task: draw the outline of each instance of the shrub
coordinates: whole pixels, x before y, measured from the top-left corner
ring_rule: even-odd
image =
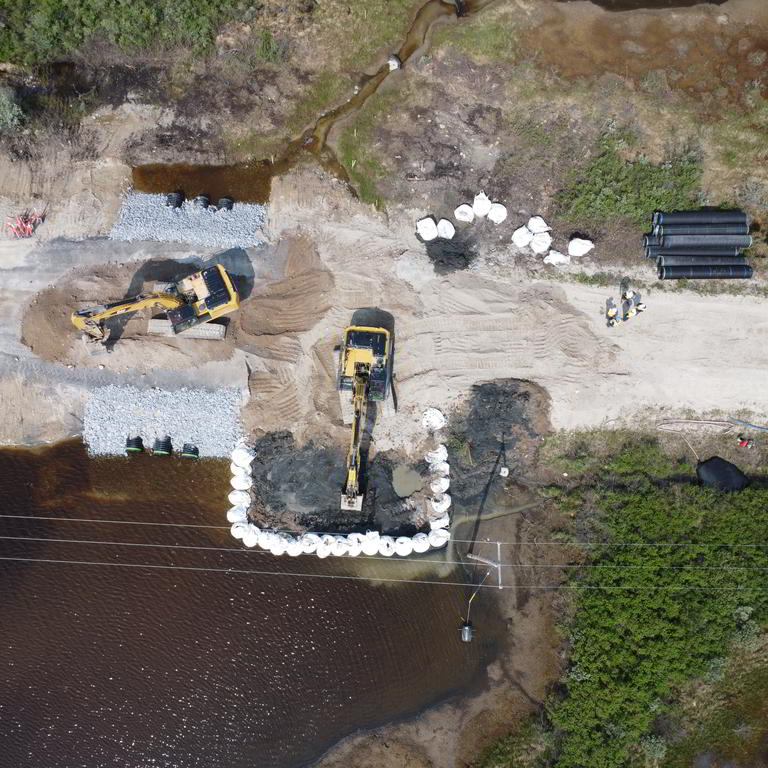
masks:
[[[23,118],[23,114],[21,109],[15,101],[12,89],[8,87],[0,87],[0,133],[5,133],[14,131],[21,125]]]
[[[597,154],[592,160],[568,173],[565,187],[558,195],[557,202],[560,214],[574,223],[592,224],[609,219],[626,218],[640,224],[648,223],[653,210],[671,210],[689,207],[696,204],[695,193],[701,174],[700,163],[688,152],[683,152],[658,165],[654,165],[644,158],[626,162],[618,153],[622,139],[618,134],[608,133],[601,136]]]

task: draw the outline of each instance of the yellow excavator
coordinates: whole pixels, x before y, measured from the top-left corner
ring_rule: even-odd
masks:
[[[368,401],[385,402],[388,396],[391,382],[392,344],[390,332],[384,328],[360,326],[351,326],[345,329],[339,364],[338,389],[342,392],[351,390],[354,410],[353,430],[346,463],[347,477],[341,497],[341,510],[361,511],[364,496],[361,492],[361,444],[366,422]]]
[[[86,341],[106,343],[111,332],[104,324],[107,319],[126,313],[131,313],[150,307],[159,306],[166,310],[167,320],[150,320],[149,334],[171,336],[187,331],[184,336],[195,338],[223,338],[226,331],[226,326],[218,325],[207,328],[205,333],[195,328],[236,310],[239,306],[239,295],[223,265],[217,264],[199,271],[176,282],[164,284],[159,292],[141,294],[118,301],[73,312],[71,318],[73,325],[83,332]]]

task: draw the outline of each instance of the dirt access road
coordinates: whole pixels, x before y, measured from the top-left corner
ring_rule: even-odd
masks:
[[[376,304],[395,315],[396,380],[400,409],[395,417],[377,426],[376,447],[416,454],[424,442],[418,416],[427,405],[449,410],[465,398],[473,383],[501,378],[529,378],[550,392],[552,427],[566,429],[647,422],[657,416],[685,413],[749,413],[759,420],[768,407],[765,301],[757,297],[703,296],[688,292],[647,294],[648,311],[617,329],[606,328],[603,313],[607,290],[554,280],[530,281],[513,269],[503,277],[488,273],[481,259],[466,270],[438,276],[412,230],[414,211],[390,220],[352,199],[341,185],[316,170],[302,168],[275,182],[270,212],[271,246],[247,252],[255,278],[253,291],[233,322],[232,341],[224,360],[220,348],[207,352],[199,342],[170,345],[133,336],[121,340],[114,354],[93,361],[80,356],[59,302],[62,295],[73,305],[94,300],[111,278],[116,295],[125,290],[128,271],[150,260],[187,262],[216,255],[157,244],[129,245],[109,242],[4,244],[0,300],[4,321],[0,330],[5,412],[23,403],[49,425],[44,429],[9,421],[0,437],[7,443],[55,439],[70,434],[80,415],[83,391],[108,380],[180,386],[194,382],[212,387],[225,380],[247,384],[252,396],[244,414],[250,432],[290,429],[299,440],[327,435],[345,441],[334,385],[332,348],[355,309]],[[512,217],[497,230],[478,229],[478,242],[518,226]],[[76,397],[66,388],[76,381],[82,391]],[[62,290],[49,294],[36,295],[47,286]],[[47,322],[30,325],[29,318],[42,316]],[[112,273],[100,266],[112,261]]]

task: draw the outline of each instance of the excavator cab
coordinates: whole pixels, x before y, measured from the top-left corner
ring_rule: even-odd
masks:
[[[345,330],[339,365],[338,386],[340,391],[351,390],[354,410],[353,429],[346,464],[347,476],[341,499],[341,510],[361,512],[364,496],[361,492],[361,444],[366,422],[368,401],[385,401],[388,395],[391,377],[391,335],[387,329],[359,326],[350,326]]]
[[[104,345],[109,337],[109,330],[105,325],[106,320],[115,316],[151,307],[158,306],[166,311],[167,320],[149,320],[149,331],[151,335],[172,336],[184,332],[187,337],[219,339],[224,337],[226,330],[225,326],[209,326],[205,329],[189,330],[239,309],[239,295],[223,265],[217,264],[195,273],[176,282],[162,285],[160,290],[73,312],[71,318],[73,325],[82,331],[87,342],[100,342]]]

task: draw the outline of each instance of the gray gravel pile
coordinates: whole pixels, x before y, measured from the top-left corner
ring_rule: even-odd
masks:
[[[85,405],[83,435],[91,455],[124,454],[127,437],[141,436],[146,449],[151,448],[156,438],[172,437],[174,451],[180,450],[185,442],[197,445],[201,457],[229,457],[243,431],[240,415],[241,392],[236,389],[225,388],[212,391],[197,389],[162,390],[153,388],[143,389],[110,385],[93,391]]]
[[[150,240],[186,243],[217,248],[245,247],[252,246],[265,242],[263,228],[266,222],[266,205],[236,202],[231,210],[217,210],[213,205],[206,209],[190,201],[185,201],[179,209],[166,206],[166,195],[131,192],[123,197],[118,218],[109,235],[110,239],[125,241],[139,241]]]

